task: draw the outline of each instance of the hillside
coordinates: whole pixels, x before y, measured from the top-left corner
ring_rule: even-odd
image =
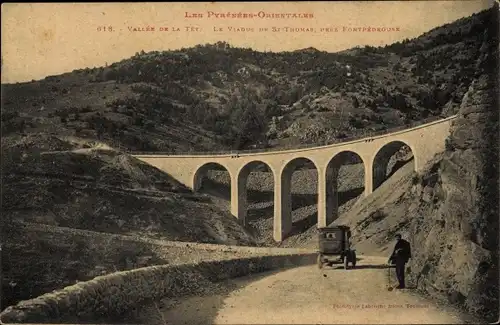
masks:
[[[97,143],[90,143],[75,139],[52,136],[26,137],[2,137],[2,204],[3,220],[17,220],[123,234],[145,235],[170,240],[250,244],[252,240],[234,218],[211,205],[210,199],[195,194],[165,173],[134,158]]]
[[[171,263],[178,259],[190,262],[198,253],[207,258],[213,255],[194,252],[182,252],[173,248],[165,249],[159,252],[150,245],[122,242],[111,235],[127,235],[168,240],[255,246],[255,239],[228,212],[218,209],[208,197],[195,194],[168,175],[128,155],[113,149],[101,143],[84,141],[77,138],[45,135],[11,136],[2,138],[1,180],[2,188],[2,216],[0,224],[2,251],[2,307],[39,295],[75,282],[88,280],[100,274],[148,265]],[[43,226],[26,229],[19,226],[18,222],[26,222],[57,227],[66,227],[76,230],[89,230],[102,233],[102,237],[96,238],[74,234],[45,233]]]
[[[80,69],[73,72],[25,83],[3,85],[2,133],[54,133],[98,140],[114,147],[147,151],[193,151],[263,147],[283,147],[306,143],[320,144],[406,124],[431,116],[454,114],[471,81],[478,55],[493,11],[488,10],[435,29],[419,37],[381,48],[366,47],[340,53],[329,53],[308,49],[290,52],[268,53],[233,47],[223,42],[172,51],[137,53],[134,57],[102,67]]]

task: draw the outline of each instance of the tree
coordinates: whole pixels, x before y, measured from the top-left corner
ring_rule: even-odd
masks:
[[[232,131],[231,134],[234,140],[232,144],[234,149],[244,149],[247,145],[259,142],[265,134],[266,130],[266,124],[264,121],[263,113],[258,111],[256,104],[255,94],[250,93],[246,93],[240,98],[233,96],[230,101],[229,108],[232,107],[231,116]]]
[[[358,108],[360,106],[359,99],[358,101],[357,97],[353,96],[353,98],[352,99],[354,108]]]

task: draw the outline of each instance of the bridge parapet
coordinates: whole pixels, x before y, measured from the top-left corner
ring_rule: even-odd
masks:
[[[355,136],[338,139],[322,144],[304,144],[285,146],[278,148],[271,147],[271,148],[248,149],[240,150],[229,150],[207,151],[164,152],[158,151],[124,151],[133,155],[163,155],[168,156],[179,155],[186,156],[190,155],[195,156],[226,155],[233,155],[235,156],[243,154],[261,153],[294,150],[309,149],[351,142],[380,136],[389,135],[396,132],[410,130],[420,126],[427,126],[433,122],[441,123],[448,120],[456,118],[456,114],[445,118],[441,116],[433,116],[423,120],[417,121],[400,126],[384,130],[372,131],[367,130],[360,134]]]

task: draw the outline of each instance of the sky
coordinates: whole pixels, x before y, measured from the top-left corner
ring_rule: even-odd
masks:
[[[467,1],[382,1],[330,2],[271,2],[139,3],[3,3],[1,13],[2,83],[23,82],[71,71],[75,69],[98,67],[128,58],[140,51],[161,51],[221,41],[225,41],[236,47],[247,47],[261,51],[288,51],[310,47],[323,51],[334,52],[358,46],[383,46],[403,39],[416,37],[434,28],[491,7],[493,0],[471,0]],[[255,14],[253,18],[242,16],[250,13]],[[302,29],[291,32],[285,28]],[[271,14],[278,14],[278,17],[270,18]],[[386,30],[373,32],[373,28]],[[354,27],[362,30],[354,32]],[[133,31],[142,28],[146,31]],[[297,14],[287,16],[281,14]]]

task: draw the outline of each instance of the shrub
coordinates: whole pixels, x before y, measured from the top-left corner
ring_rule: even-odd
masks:
[[[451,142],[450,138],[446,138],[445,141],[445,150],[448,151],[454,151],[455,148],[454,147],[452,144],[452,140]]]
[[[416,173],[414,173],[414,175],[412,177],[412,185],[416,185],[420,183],[421,181],[421,180],[420,176]]]

